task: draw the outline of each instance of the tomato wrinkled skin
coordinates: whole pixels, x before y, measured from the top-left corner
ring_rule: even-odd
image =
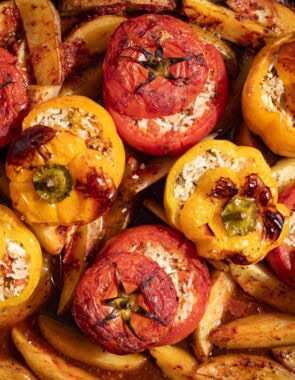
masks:
[[[123,274],[124,270],[132,273],[134,267],[133,262],[147,262],[151,262],[158,267],[159,272],[165,271],[166,277],[164,284],[169,280],[173,281],[172,291],[167,292],[167,287],[162,291],[160,286],[158,290],[163,294],[157,298],[158,306],[154,306],[155,313],[162,317],[167,307],[172,318],[164,327],[158,323],[157,328],[158,332],[157,339],[152,339],[156,324],[146,334],[145,339],[151,338],[146,342],[137,340],[137,347],[124,347],[124,352],[137,352],[147,347],[158,346],[175,343],[187,337],[195,328],[198,322],[202,318],[208,300],[210,279],[207,267],[203,260],[198,257],[194,245],[181,234],[170,228],[160,225],[142,225],[126,230],[109,241],[99,253],[95,266],[103,260],[112,261],[125,256],[125,265],[120,276],[128,276]],[[96,334],[84,315],[89,310],[94,316],[99,308],[89,308],[89,303],[93,303],[97,281],[91,280],[87,272],[78,286],[74,300],[73,312],[78,324],[87,335]],[[113,340],[111,340],[103,345],[106,350],[114,352]],[[177,297],[177,309],[174,314],[173,304],[171,297],[176,290]],[[84,287],[88,293],[86,298],[81,295]],[[120,330],[116,324],[115,330],[122,335],[122,325]],[[149,269],[149,277],[153,279],[153,275]],[[142,323],[138,335],[142,334]],[[123,353],[118,348],[115,353]],[[90,316],[93,325],[94,317]],[[138,271],[138,263],[134,271]],[[100,344],[105,343],[95,340]],[[152,279],[150,286],[154,283]]]
[[[177,305],[177,296],[172,281],[156,262],[139,254],[120,253],[116,255],[109,255],[98,260],[94,266],[88,270],[79,285],[74,299],[73,312],[76,321],[85,334],[101,345],[104,349],[117,354],[123,354],[129,352],[140,352],[153,346],[166,332],[169,324],[175,313]],[[148,318],[132,311],[129,320],[131,326],[128,330],[128,321],[124,322],[119,310],[116,317],[107,321],[108,316],[112,315],[112,307],[107,305],[105,300],[119,296],[122,285],[126,293],[125,298],[136,293],[136,306],[139,305],[161,321],[160,323],[152,318]],[[126,312],[123,305],[122,313]],[[127,298],[127,302],[133,302]]]
[[[295,247],[290,246],[288,241],[284,241],[281,245],[270,252],[267,256],[267,260],[269,264],[273,270],[281,280],[291,287],[295,288]],[[292,184],[283,189],[279,197],[279,202],[283,203],[289,209],[290,213],[294,212],[295,206],[295,185],[293,182]],[[292,231],[289,231],[289,235],[293,234]]]
[[[123,140],[129,145],[140,151],[153,155],[162,156],[167,155],[172,156],[179,155],[204,138],[213,130],[221,115],[226,103],[228,92],[228,80],[223,59],[219,52],[213,45],[201,42],[187,24],[170,16],[156,15],[144,15],[121,24],[113,36],[106,55],[103,66],[104,83],[103,92],[105,106],[114,119],[118,132]]]
[[[21,122],[27,110],[28,104],[28,99],[24,77],[15,65],[16,58],[4,49],[0,48],[0,147],[6,146],[11,140],[15,136],[21,131]]]
[[[131,19],[120,25],[112,39],[104,63],[104,85],[105,97],[113,108],[118,112],[134,117],[142,118],[147,117],[161,117],[182,111],[194,98],[203,87],[208,73],[208,68],[204,58],[205,53],[203,44],[196,39],[192,30],[181,21],[167,15],[163,16],[153,15],[144,15],[135,19]],[[156,51],[160,46],[164,58],[186,58],[188,59],[174,64],[169,67],[169,71],[176,80],[169,80],[162,75],[158,75],[155,79],[136,90],[141,85],[148,80],[148,70],[137,62],[148,61],[143,52],[143,48],[157,60]]]

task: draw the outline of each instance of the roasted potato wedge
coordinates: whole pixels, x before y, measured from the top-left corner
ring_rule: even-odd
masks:
[[[215,127],[213,132],[215,132],[219,135],[222,135],[231,130],[234,130],[240,122],[242,118],[241,109],[241,99],[243,87],[253,60],[254,56],[253,52],[247,50],[241,57],[239,67],[239,71],[236,78],[230,82],[230,88],[229,97],[223,113],[220,119],[217,123]]]
[[[200,374],[213,377],[215,379],[222,380],[227,379],[234,380],[232,379],[241,380],[289,380],[294,379],[294,375],[288,371],[278,363],[268,358],[261,356],[241,354],[229,354],[225,355],[216,356],[210,359],[205,363],[198,367],[197,374]]]
[[[197,360],[187,351],[175,346],[164,346],[160,347],[157,347],[150,350],[150,354],[155,358],[158,366],[160,367],[164,374],[166,376],[170,379],[177,380],[186,380],[190,378],[196,371],[198,364]]]
[[[27,323],[22,323],[12,329],[12,338],[15,345],[31,370],[40,378],[46,380],[67,380],[71,379],[80,380],[98,380],[97,376],[92,375],[88,372],[67,361],[56,353],[47,343],[39,338],[34,332],[31,326]]]
[[[161,10],[173,10],[176,6],[176,2],[173,0],[116,0],[61,0],[59,9],[62,14],[72,14],[79,13],[90,10],[94,8],[101,8],[108,7],[110,13],[112,7],[120,5],[129,8],[129,10],[137,10],[141,8],[144,10],[147,9],[158,11]]]
[[[246,11],[237,12],[227,7],[217,4],[218,2],[206,0],[184,0],[183,7],[185,13],[191,21],[217,34],[223,38],[245,47],[259,48],[262,44],[278,37],[295,31],[295,13],[278,3],[274,0],[270,0],[262,3],[262,9],[258,10],[258,14],[255,14],[255,10],[248,5],[249,16]],[[227,5],[234,3],[226,1]],[[245,7],[247,7],[247,1],[245,1]],[[241,4],[242,2],[236,2]]]
[[[64,78],[61,54],[61,35],[59,14],[54,7],[51,1],[47,0],[15,0],[16,5],[20,13],[22,22],[26,37],[30,54],[30,58],[37,84],[42,86],[53,85],[61,85]]]
[[[4,379],[11,380],[37,380],[35,376],[25,367],[21,364],[13,360],[6,360],[4,361],[0,361],[0,378],[4,380]]]
[[[275,358],[285,367],[290,371],[295,373],[295,345],[291,345],[293,346],[289,346],[277,347],[272,349],[272,352]]]
[[[29,299],[19,305],[1,308],[0,309],[0,330],[3,329],[9,328],[20,321],[35,313],[47,302],[48,302],[52,294],[53,287],[52,284],[52,272],[51,257],[48,255],[43,255],[43,264],[41,277],[38,285],[33,293]]]
[[[279,313],[264,313],[253,315],[235,320],[225,325],[220,326],[211,332],[209,338],[212,343],[219,347],[232,349],[257,348],[269,348],[279,346],[295,344],[295,317],[290,315]]]
[[[288,185],[292,182],[295,181],[295,158],[285,158],[276,162],[276,164],[272,166],[272,175],[277,182],[278,183],[279,191],[281,191],[284,187],[284,186]]]
[[[71,358],[86,364],[104,369],[116,371],[130,371],[141,368],[145,363],[147,359],[144,355],[140,354],[118,355],[113,354],[103,351],[98,345],[94,344],[75,328],[60,322],[54,319],[44,315],[39,315],[38,320],[39,326],[42,333],[48,342],[59,352]]]
[[[87,266],[86,260],[88,255],[98,246],[101,240],[103,231],[102,227],[103,225],[103,219],[101,217],[96,220],[86,225],[79,226],[76,230],[71,239],[65,248],[65,253],[63,259],[63,284],[57,314],[59,315],[68,310],[71,305],[72,298],[75,288],[79,281]]]
[[[61,252],[65,245],[67,240],[68,236],[75,227],[71,228],[64,227],[60,226],[50,226],[39,224],[37,225],[30,225],[28,226],[38,239],[42,248],[47,252],[53,255],[57,255]]]
[[[265,264],[261,263],[245,266],[241,266],[230,263],[230,270],[232,275],[237,282],[243,289],[246,292],[255,298],[262,301],[271,306],[283,312],[294,314],[295,312],[295,290],[281,282],[278,278]]]
[[[60,91],[59,95],[62,96],[76,95],[85,96],[94,100],[101,96],[102,92],[102,60],[98,60],[96,66],[92,66],[87,68],[80,73],[70,77],[65,80]]]
[[[211,289],[207,307],[203,316],[193,334],[193,340],[192,347],[198,359],[203,362],[210,356],[213,346],[209,339],[209,335],[211,331],[220,325],[223,316],[227,308],[228,302],[235,288],[235,283],[230,274],[215,270],[211,277]]]
[[[77,27],[65,40],[62,45],[63,54],[65,59],[66,75],[67,76],[81,67],[86,67],[93,63],[93,59],[97,62],[97,56],[106,50],[112,35],[116,29],[126,18],[114,15],[105,15],[86,22]]]
[[[242,121],[235,130],[234,141],[237,145],[248,146],[250,146],[260,150],[269,165],[273,165],[277,160],[278,156],[273,153],[264,143],[260,137],[256,135],[249,129],[244,121]]]
[[[58,96],[60,91],[60,85],[29,85],[27,91],[28,89],[29,104],[29,108],[33,108],[36,105],[40,103]]]

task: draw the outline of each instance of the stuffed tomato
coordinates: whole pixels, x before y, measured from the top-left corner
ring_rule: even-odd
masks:
[[[21,131],[21,122],[27,110],[28,104],[28,99],[25,80],[21,72],[16,65],[16,58],[4,49],[0,48],[0,147],[6,146],[11,140],[15,136]]]
[[[73,303],[73,314],[78,325],[84,333],[106,350],[118,354],[142,351],[151,347],[174,343],[183,339],[192,332],[203,315],[207,302],[209,290],[209,275],[206,265],[198,258],[193,244],[177,232],[169,228],[158,225],[142,225],[128,230],[116,236],[101,251],[95,264],[85,272],[76,290]]]
[[[112,37],[103,65],[104,91],[104,104],[113,117],[118,131],[124,141],[139,150],[149,154],[158,155],[178,155],[207,136],[216,124],[222,112],[226,102],[228,90],[228,80],[223,60],[218,50],[212,45],[204,43],[197,39],[192,29],[186,23],[167,15],[144,15],[122,23]]]

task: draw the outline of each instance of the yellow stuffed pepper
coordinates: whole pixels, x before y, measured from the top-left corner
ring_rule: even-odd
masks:
[[[188,238],[195,242],[200,256],[212,259],[228,259],[236,264],[247,265],[262,260],[270,250],[281,244],[288,231],[289,212],[285,206],[277,203],[278,194],[277,185],[271,174],[271,170],[264,170],[258,167],[244,168],[238,172],[230,168],[217,168],[207,170],[201,177],[194,193],[185,204],[180,214],[180,221],[181,229]]]
[[[263,48],[257,55],[250,70],[244,86],[242,97],[242,106],[243,116],[250,130],[261,137],[265,144],[275,153],[284,156],[295,157],[295,73],[294,69],[295,53],[295,34],[293,33],[274,41]]]
[[[83,96],[73,95],[54,98],[40,104],[34,107],[23,121],[22,128],[24,130],[36,125],[42,125],[52,127],[59,127],[72,132],[84,139],[88,148],[96,150],[109,164],[109,169],[116,186],[120,183],[124,172],[125,164],[125,153],[123,144],[116,130],[114,122],[108,112],[101,106],[92,100]]]
[[[182,230],[179,219],[180,213],[184,205],[196,190],[199,179],[207,170],[219,167],[226,167],[238,171],[248,167],[259,167],[263,170],[269,172],[270,170],[262,155],[257,149],[250,147],[240,147],[226,140],[205,140],[192,148],[179,158],[174,164],[170,170],[166,181],[164,197],[164,205],[167,219],[170,225],[181,231]]]
[[[41,249],[37,239],[9,208],[0,205],[0,295],[0,309],[5,307],[17,305],[25,301],[30,297],[37,285],[41,276],[42,262],[43,262]]]
[[[35,126],[27,129],[15,139],[9,150],[6,163],[6,173],[10,181],[10,190],[13,207],[30,224],[64,225],[65,226],[87,224],[102,215],[112,203],[116,194],[115,182],[112,176],[113,172],[109,162],[95,150],[87,147],[85,140],[73,132],[59,128],[53,128],[45,126]]]

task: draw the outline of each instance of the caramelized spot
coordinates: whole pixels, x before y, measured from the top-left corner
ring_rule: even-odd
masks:
[[[258,175],[254,174],[250,174],[250,175],[246,177],[246,181],[242,189],[242,195],[249,198],[255,198],[258,205],[266,207],[272,198],[272,195],[270,190],[269,187],[265,186],[265,185],[259,177]]]
[[[23,161],[28,159],[33,158],[34,153],[39,150],[42,146],[46,144],[58,134],[59,132],[51,128],[46,126],[36,125],[36,126],[29,128],[19,135],[12,143],[8,152],[7,160],[8,164],[15,165],[22,165]]]
[[[274,241],[278,239],[283,227],[285,218],[282,214],[275,209],[271,208],[268,208],[261,213],[263,220],[263,234],[265,239],[274,240]]]
[[[86,179],[86,183],[81,181],[77,181],[75,188],[78,191],[83,193],[86,198],[93,198],[99,201],[99,206],[102,213],[108,209],[113,202],[116,195],[116,188],[111,177],[105,176],[101,169],[99,173],[98,173],[95,168],[90,168],[90,170],[87,174]]]
[[[238,193],[238,189],[234,182],[228,178],[221,177],[216,183],[215,188],[213,188],[210,194],[212,196],[215,198],[225,198],[232,197]]]
[[[241,265],[247,265],[251,264],[247,259],[247,257],[241,253],[237,253],[235,254],[230,256],[230,261],[234,263],[234,264]]]

